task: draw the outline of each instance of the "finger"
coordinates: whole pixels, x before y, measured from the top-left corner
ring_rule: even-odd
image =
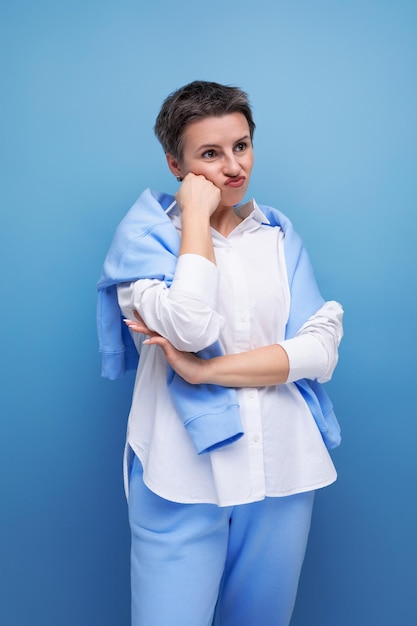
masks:
[[[134,331],[135,332],[141,333],[149,335],[151,331],[142,323],[133,321],[131,320],[124,320],[124,321],[126,325],[129,329]]]
[[[169,341],[159,335],[155,334],[147,338],[144,342],[145,343],[149,344],[158,345],[162,347],[169,346]]]

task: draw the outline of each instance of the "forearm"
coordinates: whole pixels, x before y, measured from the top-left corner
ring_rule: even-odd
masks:
[[[220,192],[213,184],[202,176],[196,176],[190,172],[185,178],[176,196],[177,203],[180,208],[182,216],[182,225],[181,242],[179,255],[188,254],[196,254],[204,257],[215,264],[215,259],[210,226],[210,217],[219,204],[221,199]]]
[[[284,348],[277,344],[267,346],[242,353],[222,356],[199,362],[198,371],[199,382],[231,387],[262,387],[286,383],[289,372],[289,361]]]
[[[179,253],[180,256],[186,254],[196,254],[204,257],[215,264],[215,258],[210,227],[210,223],[208,219],[202,219],[197,210],[185,210],[182,214],[182,228],[181,243]]]
[[[330,379],[338,359],[338,349],[343,333],[342,324],[343,310],[339,303],[331,301],[324,304],[303,326],[296,337],[282,342],[242,353],[215,358],[202,364],[200,374],[203,378],[201,382],[237,387],[266,386],[292,382],[304,378],[317,379],[321,382],[326,382]]]

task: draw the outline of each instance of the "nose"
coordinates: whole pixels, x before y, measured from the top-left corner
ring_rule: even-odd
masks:
[[[237,157],[235,153],[232,152],[225,155],[224,159],[223,170],[224,174],[229,177],[235,177],[239,175],[241,170],[241,166]]]

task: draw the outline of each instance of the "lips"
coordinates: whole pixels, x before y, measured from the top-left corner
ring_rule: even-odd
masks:
[[[230,178],[225,182],[226,186],[234,188],[239,188],[243,186],[246,180],[244,176],[239,176],[241,177]]]

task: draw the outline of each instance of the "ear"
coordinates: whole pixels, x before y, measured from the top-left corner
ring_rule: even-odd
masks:
[[[177,177],[182,175],[181,167],[179,161],[172,155],[170,153],[166,153],[166,158],[168,166],[171,172]]]

